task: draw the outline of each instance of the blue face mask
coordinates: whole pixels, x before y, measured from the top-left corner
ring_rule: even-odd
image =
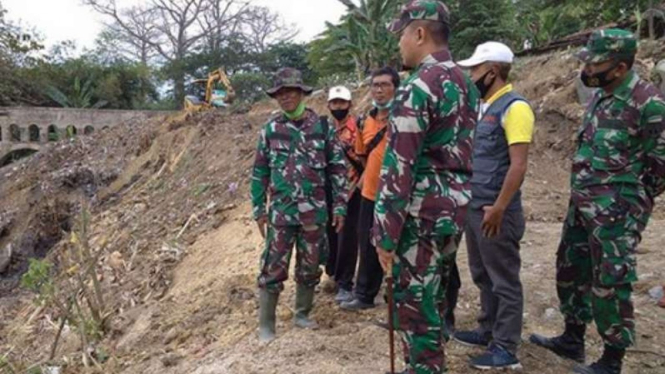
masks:
[[[373,101],[373,106],[379,110],[386,110],[391,108],[394,100],[390,100],[389,102],[383,105],[378,104],[376,101]]]

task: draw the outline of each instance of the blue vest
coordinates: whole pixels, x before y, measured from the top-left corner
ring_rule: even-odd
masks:
[[[503,95],[491,105],[478,123],[475,132],[473,155],[472,198],[470,206],[473,209],[480,209],[484,206],[494,204],[500,193],[510,165],[509,147],[502,124],[502,118],[509,106],[516,101],[528,101],[520,95],[511,91]],[[520,190],[514,196],[506,210],[522,210]]]

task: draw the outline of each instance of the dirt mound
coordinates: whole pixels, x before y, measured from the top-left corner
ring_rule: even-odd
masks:
[[[56,265],[65,248],[63,241],[82,205],[87,205],[91,213],[91,243],[99,249],[101,239],[108,243],[100,257],[99,277],[111,303],[108,309],[113,314],[162,297],[171,284],[171,269],[184,256],[187,246],[193,242],[199,233],[218,227],[225,219],[225,214],[239,197],[245,198],[257,129],[265,119],[265,114],[241,116],[212,112],[198,115],[156,119],[147,123],[126,123],[89,137],[82,137],[48,147],[33,158],[25,160],[2,171],[0,190],[4,210],[0,217],[0,246],[12,249],[8,263],[2,275],[4,297],[16,286],[20,275],[27,269],[27,258],[48,256]],[[19,344],[22,334],[2,334],[1,343]],[[50,338],[47,333],[38,343],[45,343]]]
[[[0,248],[8,248],[0,263],[6,262],[0,274],[0,297],[12,301],[0,308],[0,326],[11,320],[11,316],[33,309],[16,289],[21,274],[26,271],[29,259],[46,257],[56,265],[55,274],[66,270],[57,267],[66,251],[68,235],[78,214],[84,206],[90,211],[91,243],[95,250],[103,250],[99,262],[98,276],[111,304],[108,308],[112,315],[161,299],[172,285],[173,269],[186,256],[187,248],[201,234],[216,229],[225,222],[238,201],[246,201],[257,133],[276,108],[272,102],[258,104],[250,113],[243,115],[213,111],[199,114],[154,119],[145,123],[125,123],[90,136],[85,136],[48,146],[40,153],[0,171],[0,199],[3,203],[0,213]],[[30,334],[0,334],[0,344],[21,345],[33,362],[45,358],[31,349],[47,345],[55,333],[45,334],[31,344],[20,343]],[[124,316],[108,321],[109,336],[121,336],[128,322]],[[324,114],[326,104],[325,94],[316,94],[309,99],[310,106]],[[26,321],[19,318],[8,329],[21,327]]]
[[[80,198],[94,199],[100,191],[121,175],[126,165],[138,154],[142,152],[142,138],[145,134],[144,128],[154,126],[159,120],[140,126],[136,123],[127,123],[111,129],[104,130],[94,137],[81,137],[67,141],[45,146],[43,151],[24,161],[0,169],[0,195],[2,199],[0,248],[11,248],[12,255],[6,267],[0,270],[0,297],[15,285],[18,275],[25,270],[27,258],[44,257],[71,227],[71,219]]]

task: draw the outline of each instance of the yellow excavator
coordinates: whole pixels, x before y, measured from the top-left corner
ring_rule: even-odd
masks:
[[[185,111],[190,113],[208,110],[215,108],[223,108],[228,106],[235,100],[235,92],[230,81],[223,68],[220,68],[210,73],[207,79],[199,79],[192,82],[188,87],[188,94],[185,98],[184,103],[184,107]]]

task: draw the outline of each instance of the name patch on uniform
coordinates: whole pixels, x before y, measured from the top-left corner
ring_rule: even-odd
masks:
[[[325,140],[326,138],[325,134],[319,133],[315,133],[311,134],[306,134],[305,137],[306,140]]]
[[[598,127],[600,128],[613,129],[623,129],[625,128],[625,124],[623,120],[615,119],[600,119],[599,122]]]
[[[291,140],[291,136],[288,134],[276,132],[274,133],[269,134],[267,138],[270,140],[278,140],[290,142]]]

